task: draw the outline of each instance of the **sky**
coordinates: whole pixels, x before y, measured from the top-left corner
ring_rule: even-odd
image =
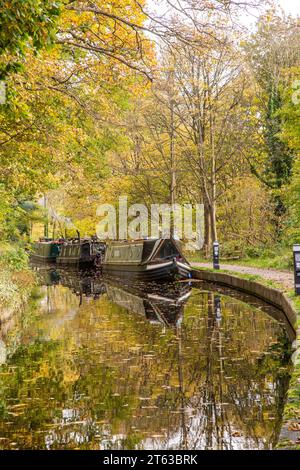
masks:
[[[300,0],[276,0],[286,13],[291,14],[294,16],[300,15]],[[160,10],[160,4],[164,2],[157,0],[148,0],[147,3],[152,7],[154,11]]]
[[[240,24],[250,31],[254,28],[259,15],[263,12],[263,9],[254,9],[246,11],[240,10],[239,20]],[[286,14],[290,14],[295,17],[298,16],[300,17],[300,0],[274,0],[283,10]],[[152,12],[161,15],[168,11],[169,7],[165,7],[165,0],[147,0],[147,4]],[[266,6],[267,2],[261,0],[261,7]],[[173,0],[173,3],[175,3],[180,0]]]
[[[289,13],[296,16],[296,15],[300,15],[300,0],[279,0],[279,2],[282,7],[286,13]]]

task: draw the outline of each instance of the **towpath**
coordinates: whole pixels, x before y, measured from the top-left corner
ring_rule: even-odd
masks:
[[[220,265],[220,268],[225,270],[235,272],[233,273],[238,273],[261,276],[261,277],[278,283],[282,285],[287,289],[293,289],[294,283],[294,277],[292,272],[288,271],[272,269],[264,268],[259,268],[247,266],[243,266],[231,264],[224,264],[226,263]],[[192,262],[192,266],[196,268],[212,268],[212,263],[206,263]]]

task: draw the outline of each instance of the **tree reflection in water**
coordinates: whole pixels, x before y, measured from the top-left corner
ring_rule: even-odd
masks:
[[[41,448],[128,449],[138,448],[157,449],[272,449],[277,441],[290,373],[290,341],[283,325],[266,313],[262,304],[252,306],[239,299],[203,288],[191,288],[185,284],[165,288],[138,286],[126,286],[97,278],[70,273],[45,272],[41,274],[43,286],[28,312],[23,312],[23,320],[6,333],[4,340],[7,349],[6,362],[0,368],[0,448],[37,449]]]

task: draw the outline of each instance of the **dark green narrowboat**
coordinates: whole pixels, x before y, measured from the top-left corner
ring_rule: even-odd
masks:
[[[72,265],[78,266],[83,265],[101,267],[105,249],[105,243],[99,241],[94,239],[83,239],[77,238],[77,239],[65,241],[65,242],[61,247],[59,255],[56,260],[57,264],[64,265]]]
[[[33,245],[33,251],[30,257],[32,261],[51,262],[55,262],[59,254],[61,247],[63,243],[63,240],[54,240],[44,238],[46,239],[41,239]]]
[[[104,274],[137,279],[145,281],[172,281],[175,279],[187,279],[191,277],[192,268],[185,258],[182,252],[178,242],[171,238],[167,239],[145,239],[130,241],[109,242],[107,245],[102,269]]]

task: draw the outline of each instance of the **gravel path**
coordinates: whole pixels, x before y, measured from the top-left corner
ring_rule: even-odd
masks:
[[[257,275],[269,280],[282,284],[285,288],[289,289],[293,289],[294,283],[294,277],[292,272],[288,271],[281,271],[273,269],[258,268],[254,267],[247,266],[243,266],[228,264],[220,265],[220,268],[226,270],[244,274]],[[196,262],[191,264],[193,267],[197,267],[212,268],[212,263],[198,263]]]

